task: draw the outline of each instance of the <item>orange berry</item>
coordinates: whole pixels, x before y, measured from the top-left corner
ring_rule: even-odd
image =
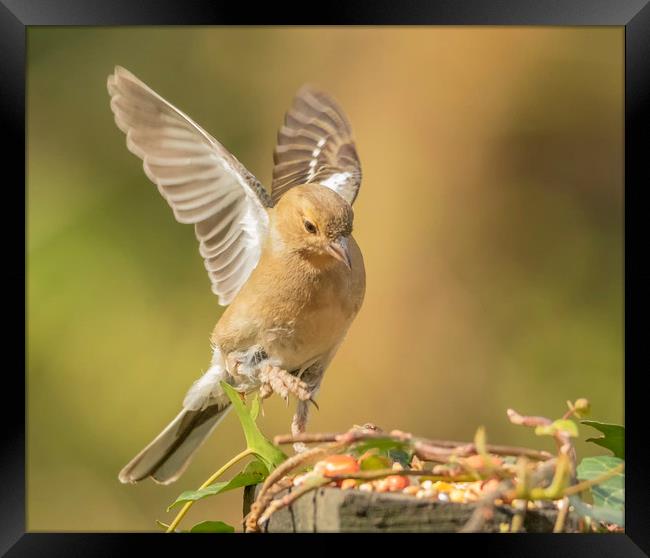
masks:
[[[343,474],[350,474],[359,471],[359,465],[355,459],[351,456],[342,454],[340,455],[332,455],[327,457],[320,462],[324,464],[322,467],[322,474],[326,477],[331,477]]]
[[[396,475],[391,475],[385,478],[387,484],[388,490],[392,492],[394,491],[398,491],[402,490],[407,487],[410,483],[408,478],[404,476]]]

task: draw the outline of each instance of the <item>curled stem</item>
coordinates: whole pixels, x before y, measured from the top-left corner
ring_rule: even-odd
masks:
[[[254,454],[254,451],[249,448],[240,453],[229,461],[205,481],[199,488],[199,490],[206,488],[212,484],[224,473],[232,466],[248,456]],[[182,520],[189,510],[189,508],[193,505],[194,501],[188,501],[180,510],[172,522],[167,529],[166,533],[174,532]]]
[[[310,443],[340,442],[346,445],[363,440],[389,439],[410,444],[418,457],[426,461],[446,462],[451,454],[462,457],[478,453],[474,443],[444,440],[437,440],[415,437],[408,433],[395,430],[388,433],[357,429],[342,433],[304,433],[296,435],[288,434],[274,436],[274,444],[281,445],[299,442]],[[547,452],[512,446],[486,444],[485,448],[488,453],[497,455],[512,456],[524,455],[538,461],[545,461],[553,457]]]
[[[624,464],[620,464],[603,474],[593,479],[587,480],[568,487],[564,491],[564,495],[567,496],[579,493],[593,486],[604,482],[610,478],[623,472],[624,468]]]

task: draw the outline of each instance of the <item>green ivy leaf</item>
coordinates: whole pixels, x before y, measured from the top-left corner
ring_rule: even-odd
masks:
[[[400,463],[404,468],[409,468],[412,457],[411,453],[403,450],[397,449],[392,449],[388,451],[389,458],[396,462]]]
[[[576,495],[573,495],[568,498],[570,503],[578,514],[583,517],[590,517],[595,520],[618,525],[622,527],[625,526],[623,510],[616,510],[612,508],[599,506],[592,506],[585,503]]]
[[[586,441],[594,443],[611,451],[615,457],[624,459],[624,452],[625,430],[624,426],[599,422],[591,420],[584,420],[580,422],[592,427],[601,432],[604,436],[593,438],[588,438]]]
[[[274,469],[288,457],[278,448],[265,438],[257,426],[253,414],[254,410],[256,416],[259,409],[259,401],[257,404],[257,412],[255,409],[255,401],[250,412],[242,401],[237,391],[231,386],[225,382],[221,382],[222,387],[232,403],[241,425],[246,439],[248,449],[254,452],[265,464],[269,471]]]
[[[166,509],[169,511],[178,505],[191,501],[196,501],[207,497],[216,495],[227,491],[261,482],[268,476],[268,471],[266,467],[262,462],[256,460],[249,463],[244,470],[230,480],[225,482],[216,482],[202,489],[186,491],[179,495],[178,498]]]
[[[223,522],[219,521],[204,521],[195,525],[190,529],[189,533],[234,533],[235,531],[234,527]]]
[[[591,487],[591,492],[593,497],[594,505],[623,511],[624,507],[624,473],[621,472],[601,483]],[[601,476],[623,463],[623,460],[612,456],[585,457],[577,467],[577,476],[580,481],[593,479]]]
[[[544,435],[554,435],[558,432],[564,432],[571,437],[578,437],[578,428],[574,421],[567,419],[557,419],[551,425],[537,426],[535,429],[535,434],[539,436]]]

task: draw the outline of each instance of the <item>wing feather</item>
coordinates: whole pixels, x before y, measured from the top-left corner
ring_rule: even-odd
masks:
[[[273,202],[258,180],[222,145],[187,116],[156,93],[131,73],[118,66],[108,79],[107,85],[116,124],[126,135],[127,149],[142,159],[145,175],[155,183],[179,222],[194,225],[201,255],[212,285],[212,291],[217,294],[221,305],[229,304],[258,263],[263,240],[267,233],[269,224],[266,210]]]
[[[305,86],[299,90],[290,109],[286,112],[284,124],[279,131],[277,144],[274,153],[274,163],[272,193],[273,204],[289,189],[294,186],[307,183],[318,183],[331,188],[352,204],[357,196],[361,180],[361,169],[352,134],[350,125],[343,111],[334,99],[328,95],[309,86]]]

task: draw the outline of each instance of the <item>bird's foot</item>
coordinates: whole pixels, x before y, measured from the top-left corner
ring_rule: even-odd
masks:
[[[312,391],[306,383],[291,374],[285,370],[273,365],[267,365],[261,370],[259,378],[261,383],[260,392],[262,398],[267,397],[272,393],[278,393],[284,400],[288,402],[289,394],[294,394],[300,401],[306,401],[311,400]]]
[[[260,386],[259,393],[259,398],[262,400],[266,399],[272,395],[273,394],[273,390],[270,384],[268,383],[264,383]]]

